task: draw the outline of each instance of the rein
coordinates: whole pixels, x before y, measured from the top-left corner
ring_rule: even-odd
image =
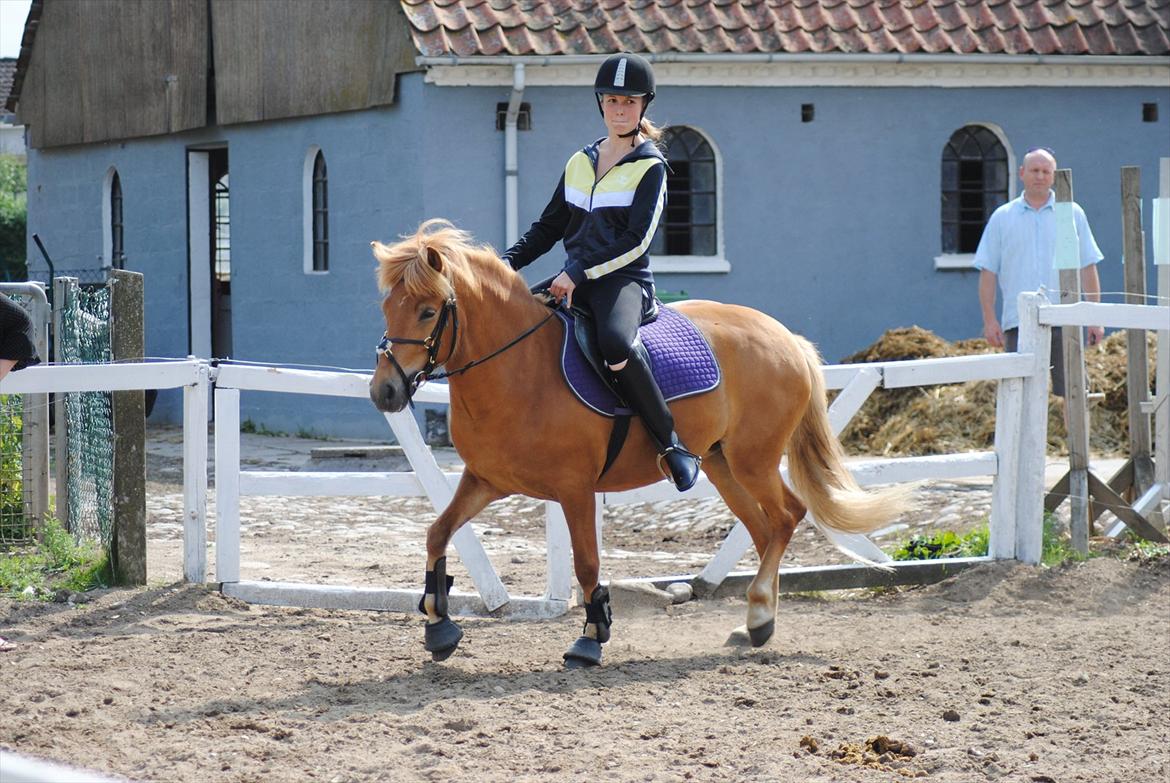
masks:
[[[444,302],[439,319],[430,335],[426,339],[392,338],[385,332],[376,349],[376,353],[387,358],[399,374],[407,394],[409,404],[413,408],[413,394],[428,380],[440,380],[461,374],[503,353],[536,332],[557,313],[553,309],[546,317],[504,345],[487,355],[469,362],[458,369],[431,374],[435,367],[450,359],[455,350],[458,337],[458,317],[456,300],[453,295]],[[421,345],[427,348],[427,364],[410,379],[392,354],[392,347],[394,343]],[[438,360],[439,345],[449,317],[453,323],[451,347],[446,360],[440,364]]]

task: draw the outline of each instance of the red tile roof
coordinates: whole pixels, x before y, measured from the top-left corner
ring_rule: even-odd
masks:
[[[834,0],[454,0],[401,0],[417,50],[424,56],[543,55],[600,54],[624,50],[647,53],[971,53],[1021,55],[1170,55],[1170,0]]]

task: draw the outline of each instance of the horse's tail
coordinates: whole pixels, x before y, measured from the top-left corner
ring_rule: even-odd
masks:
[[[905,505],[908,492],[900,488],[892,488],[880,491],[867,491],[862,489],[845,466],[840,442],[832,430],[828,419],[826,395],[821,359],[815,347],[805,339],[795,336],[807,362],[812,392],[808,406],[789,442],[789,474],[797,494],[803,500],[818,523],[838,531],[849,533],[865,533],[877,529],[899,514]]]

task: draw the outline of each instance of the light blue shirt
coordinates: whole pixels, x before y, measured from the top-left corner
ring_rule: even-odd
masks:
[[[1000,294],[1003,300],[1001,326],[1005,330],[1018,327],[1017,297],[1022,292],[1032,292],[1045,289],[1050,302],[1059,303],[1059,272],[1054,266],[1056,226],[1054,193],[1050,191],[1049,199],[1039,210],[1029,206],[1022,195],[996,209],[987,223],[976,252],[974,267],[996,274]],[[1096,244],[1083,209],[1073,202],[1074,223],[1078,239],[1081,268],[1100,262],[1104,257]]]

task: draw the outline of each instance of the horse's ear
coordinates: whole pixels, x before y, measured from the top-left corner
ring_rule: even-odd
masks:
[[[443,258],[439,252],[431,246],[426,247],[427,262],[436,272],[443,273],[444,262]]]

